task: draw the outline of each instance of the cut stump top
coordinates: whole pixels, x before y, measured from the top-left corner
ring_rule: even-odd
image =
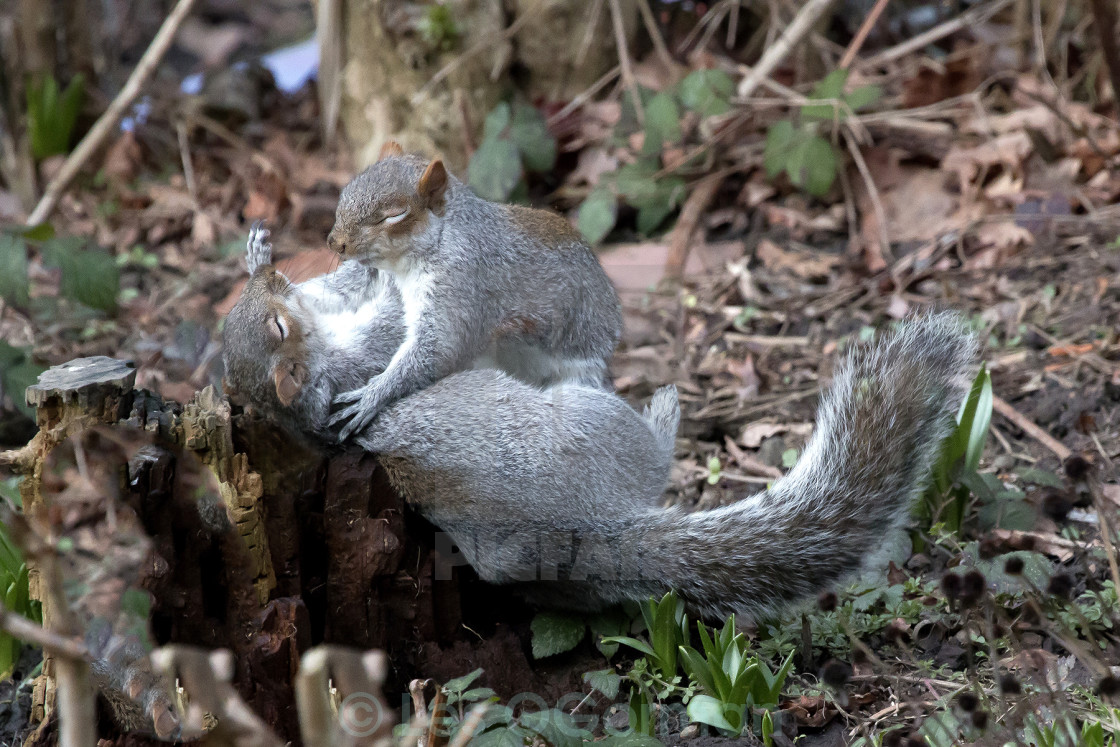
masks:
[[[40,407],[53,397],[58,397],[64,400],[81,399],[95,391],[123,390],[128,391],[135,385],[136,370],[133,361],[114,359],[102,355],[76,359],[50,368],[39,376],[38,383],[27,388],[25,397],[29,406]]]

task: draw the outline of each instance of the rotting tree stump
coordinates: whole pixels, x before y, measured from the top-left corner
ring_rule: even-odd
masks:
[[[101,357],[76,360],[46,371],[26,395],[38,409],[38,433],[25,448],[0,455],[0,462],[25,477],[20,486],[26,512],[50,503],[51,493],[44,489],[44,469],[53,450],[69,438],[94,427],[129,435],[135,447],[121,466],[121,504],[134,511],[152,544],[139,584],[151,594],[150,626],[154,644],[179,643],[233,651],[237,664],[236,684],[243,699],[284,738],[299,741],[291,682],[303,650],[321,642],[386,651],[402,677],[421,671],[458,632],[461,618],[459,582],[436,580],[432,532],[417,530],[374,456],[357,450],[327,456],[249,412],[233,412],[228,401],[208,386],[184,405],[165,401],[151,392],[134,389],[135,371],[130,362]],[[50,663],[35,690],[33,719],[43,720],[52,704]],[[41,578],[32,571],[32,595],[44,601]],[[131,735],[119,743],[141,744]],[[43,610],[49,626],[53,610]]]

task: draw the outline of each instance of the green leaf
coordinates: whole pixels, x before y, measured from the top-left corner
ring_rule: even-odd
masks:
[[[1035,468],[1025,468],[1017,471],[1016,474],[1021,481],[1031,484],[1040,485],[1048,487],[1063,488],[1065,484],[1062,478],[1051,472]]]
[[[87,248],[85,240],[79,237],[61,237],[45,242],[43,246],[44,260],[49,264],[59,267],[61,271],[61,292],[64,297],[95,309],[111,312],[115,310],[119,288],[120,270],[114,258],[106,252],[96,248]]]
[[[453,678],[443,685],[443,689],[449,692],[456,693],[460,693],[464,691],[484,673],[484,668],[479,668],[467,674],[457,678]]]
[[[848,69],[840,68],[835,70],[818,82],[808,97],[814,100],[841,100],[844,86],[848,76]],[[844,111],[829,103],[827,104],[806,105],[801,108],[802,117],[809,120],[832,120],[838,113],[842,115]]]
[[[621,635],[627,630],[629,619],[620,609],[615,608],[589,617],[588,624],[597,648],[609,661],[618,650],[619,642],[607,642],[604,637]]]
[[[614,699],[618,693],[622,678],[614,669],[606,669],[588,672],[583,675],[583,679],[595,690],[599,691],[609,699]]]
[[[651,235],[663,224],[665,220],[675,209],[675,205],[667,204],[649,204],[640,206],[636,222],[636,226],[639,232],[644,235]]]
[[[778,176],[786,167],[790,154],[798,139],[794,126],[789,120],[782,120],[773,124],[768,130],[764,154],[764,164],[768,177],[772,179]]]
[[[29,352],[13,347],[0,339],[0,387],[11,399],[17,408],[31,419],[35,419],[35,410],[26,404],[25,393],[27,388],[36,383],[40,374],[46,369],[32,361],[29,356]]]
[[[26,307],[30,301],[29,290],[27,248],[24,240],[17,236],[5,233],[0,233],[0,298],[12,305],[19,307]]]
[[[617,199],[608,189],[601,187],[592,191],[580,206],[578,216],[578,228],[589,244],[597,245],[606,237],[613,228],[617,219]]]
[[[977,469],[987,438],[992,416],[994,399],[990,374],[985,365],[978,376],[980,388],[977,398],[977,403],[968,436],[965,454],[965,467],[972,470]]]
[[[462,693],[459,699],[465,702],[471,702],[487,700],[497,697],[497,693],[491,688],[473,688]]]
[[[539,659],[568,651],[576,647],[585,638],[586,624],[582,618],[554,612],[541,612],[536,615],[531,623],[532,639],[532,652],[535,659]]]
[[[658,93],[647,105],[645,113],[645,141],[643,147],[643,153],[647,155],[654,155],[659,154],[666,143],[677,143],[681,138],[680,111],[673,97],[665,93]]]
[[[801,176],[795,177],[792,171],[790,173],[791,179],[794,183],[804,187],[809,193],[817,197],[824,197],[830,189],[837,175],[837,162],[836,155],[831,143],[820,137],[813,137],[806,141],[802,148],[803,162]]]
[[[524,741],[522,737],[513,730],[507,727],[503,727],[490,730],[472,737],[469,743],[470,747],[523,747]]]
[[[38,160],[68,152],[84,94],[84,77],[79,74],[74,76],[65,90],[60,94],[57,81],[52,77],[47,77],[37,84],[28,85],[27,92],[28,131],[33,156]]]
[[[711,695],[716,696],[720,694],[707,661],[693,648],[686,646],[680,646],[680,653],[681,662],[687,674],[702,687],[704,691]]]
[[[976,559],[976,566],[985,576],[989,583],[994,585],[996,593],[1010,593],[1022,590],[1024,585],[1021,579],[1006,573],[1005,568],[1006,561],[1013,556],[1023,561],[1022,576],[1037,588],[1045,588],[1054,570],[1054,564],[1043,554],[1033,551],[1017,551],[997,556],[987,560],[979,559],[979,543],[969,543],[968,550]]]
[[[730,110],[729,100],[734,90],[734,82],[727,74],[719,70],[697,70],[688,75],[679,85],[679,95],[684,106],[706,117],[723,114]]]
[[[510,105],[505,102],[500,102],[487,116],[484,125],[483,140],[495,140],[500,138],[505,134],[506,128],[510,125],[512,117],[512,111]]]
[[[529,712],[522,712],[519,721],[523,727],[537,733],[542,737],[553,747],[581,747],[585,737],[590,741],[591,733],[577,725],[574,719],[566,713],[557,709],[552,709],[547,711]]]
[[[510,137],[520,152],[526,169],[535,172],[544,172],[552,169],[555,163],[557,152],[556,140],[548,129],[546,121],[540,111],[531,105],[515,104],[510,125]]]
[[[844,100],[853,111],[858,111],[873,104],[881,98],[882,94],[882,88],[876,85],[870,85],[857,88],[844,96]]]
[[[687,713],[690,720],[710,725],[731,735],[737,736],[740,732],[740,728],[732,724],[725,714],[725,705],[715,698],[704,694],[694,695],[688,704]]]
[[[638,209],[639,213],[637,221],[639,231],[648,235],[658,228],[668,215],[672,213],[683,199],[686,191],[685,182],[680,177],[672,176],[654,177],[659,169],[657,163],[651,159],[643,159],[623,167],[617,172],[616,185],[620,194],[632,206]]]
[[[610,636],[603,638],[603,643],[616,643],[625,645],[655,659],[657,655],[653,648],[643,641],[629,636]]]
[[[472,157],[468,169],[468,184],[484,199],[502,202],[506,201],[522,178],[522,169],[521,158],[517,148],[511,141],[502,139],[489,139],[484,141]]]

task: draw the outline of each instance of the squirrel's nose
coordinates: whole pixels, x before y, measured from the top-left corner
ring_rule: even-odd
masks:
[[[338,238],[333,230],[328,236],[328,247],[340,255],[344,255],[346,250],[346,243]]]

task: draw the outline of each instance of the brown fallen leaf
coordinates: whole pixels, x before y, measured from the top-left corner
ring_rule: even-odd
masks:
[[[838,710],[829,699],[822,695],[803,695],[795,700],[787,701],[780,704],[779,708],[792,716],[801,725],[816,728],[824,726],[838,714]]]
[[[739,436],[738,443],[747,448],[759,448],[763,440],[782,433],[788,433],[807,438],[813,431],[813,423],[786,423],[754,422],[746,425]]]
[[[769,269],[777,271],[789,271],[800,277],[807,279],[817,279],[828,278],[839,266],[842,260],[839,256],[812,251],[793,249],[784,249],[774,242],[764,238],[759,243],[756,249],[756,257]]]

